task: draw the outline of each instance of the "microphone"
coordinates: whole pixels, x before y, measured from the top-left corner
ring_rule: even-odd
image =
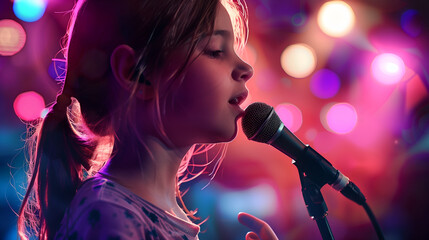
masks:
[[[287,129],[276,113],[273,107],[261,102],[256,102],[247,107],[242,118],[242,125],[243,131],[249,140],[265,143],[271,145],[293,159],[293,164],[320,188],[327,184],[331,185],[335,190],[339,191],[346,197],[360,205],[365,204],[366,199],[357,186],[338,170],[334,168],[330,162],[308,145],[303,144],[291,131]]]

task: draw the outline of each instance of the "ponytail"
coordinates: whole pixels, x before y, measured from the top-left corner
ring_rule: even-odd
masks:
[[[40,240],[49,239],[53,239],[67,208],[74,196],[80,183],[83,181],[83,172],[82,165],[87,171],[90,167],[89,161],[93,153],[96,145],[87,140],[81,138],[74,132],[67,116],[68,107],[71,102],[70,96],[62,94],[57,97],[57,101],[40,125],[35,127],[36,129],[31,138],[27,143],[29,150],[29,160],[28,183],[27,190],[20,209],[18,219],[18,230],[19,236],[23,239],[28,239],[28,235],[35,234]]]

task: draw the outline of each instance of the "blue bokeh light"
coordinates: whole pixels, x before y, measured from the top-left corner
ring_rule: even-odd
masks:
[[[27,22],[33,22],[39,20],[43,15],[46,9],[47,4],[46,0],[15,0],[13,4],[13,10],[16,16],[20,19]]]
[[[56,81],[61,82],[63,82],[65,78],[66,72],[66,63],[65,59],[52,59],[52,61],[48,69],[49,76]]]
[[[422,31],[422,25],[418,17],[418,11],[413,9],[409,9],[402,14],[401,19],[401,26],[405,33],[406,32],[409,36],[413,37],[416,37],[420,35]]]
[[[300,12],[292,16],[291,20],[292,24],[296,27],[302,27],[307,21],[307,16],[302,12]]]

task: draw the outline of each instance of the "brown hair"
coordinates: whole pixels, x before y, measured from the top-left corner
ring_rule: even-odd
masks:
[[[191,57],[201,37],[212,33],[219,0],[89,0],[79,0],[73,10],[65,40],[64,55],[67,62],[67,70],[62,92],[46,117],[34,126],[29,127],[27,145],[29,152],[28,186],[19,212],[18,225],[19,236],[24,239],[33,234],[42,239],[53,239],[66,209],[76,193],[78,187],[86,177],[97,171],[111,155],[117,127],[122,125],[129,126],[129,131],[133,132],[133,115],[131,111],[134,99],[132,93],[125,102],[118,101],[117,83],[111,79],[110,56],[115,47],[121,44],[129,44],[138,54],[139,58],[133,74],[135,80],[134,91],[141,80],[165,67],[168,56],[176,49],[186,44],[190,45],[186,60],[175,72],[173,76],[160,82],[153,83],[156,90],[161,86],[167,90],[178,80],[188,64],[192,61]],[[236,14],[232,15],[233,25],[237,41],[245,42],[247,38],[246,4],[236,0],[221,1],[230,13],[233,8]],[[157,116],[155,121],[162,136],[168,138],[164,132],[161,119],[163,106],[158,93],[155,97]],[[178,175],[178,185],[189,175],[184,172],[192,154],[188,153],[183,160]],[[140,147],[141,141],[135,140],[136,149]],[[182,204],[180,191],[176,192]]]

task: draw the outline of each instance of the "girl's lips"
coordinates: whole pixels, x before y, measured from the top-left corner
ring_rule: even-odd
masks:
[[[231,104],[231,107],[235,110],[233,111],[237,114],[236,119],[237,120],[242,117],[243,117],[243,116],[245,112],[245,110],[241,108],[238,104]]]
[[[240,110],[242,110],[237,117],[237,119],[239,119],[243,117],[245,113],[246,112],[242,109]]]
[[[235,105],[240,105],[244,102],[248,95],[248,91],[246,90],[230,99],[229,102],[230,104]]]

